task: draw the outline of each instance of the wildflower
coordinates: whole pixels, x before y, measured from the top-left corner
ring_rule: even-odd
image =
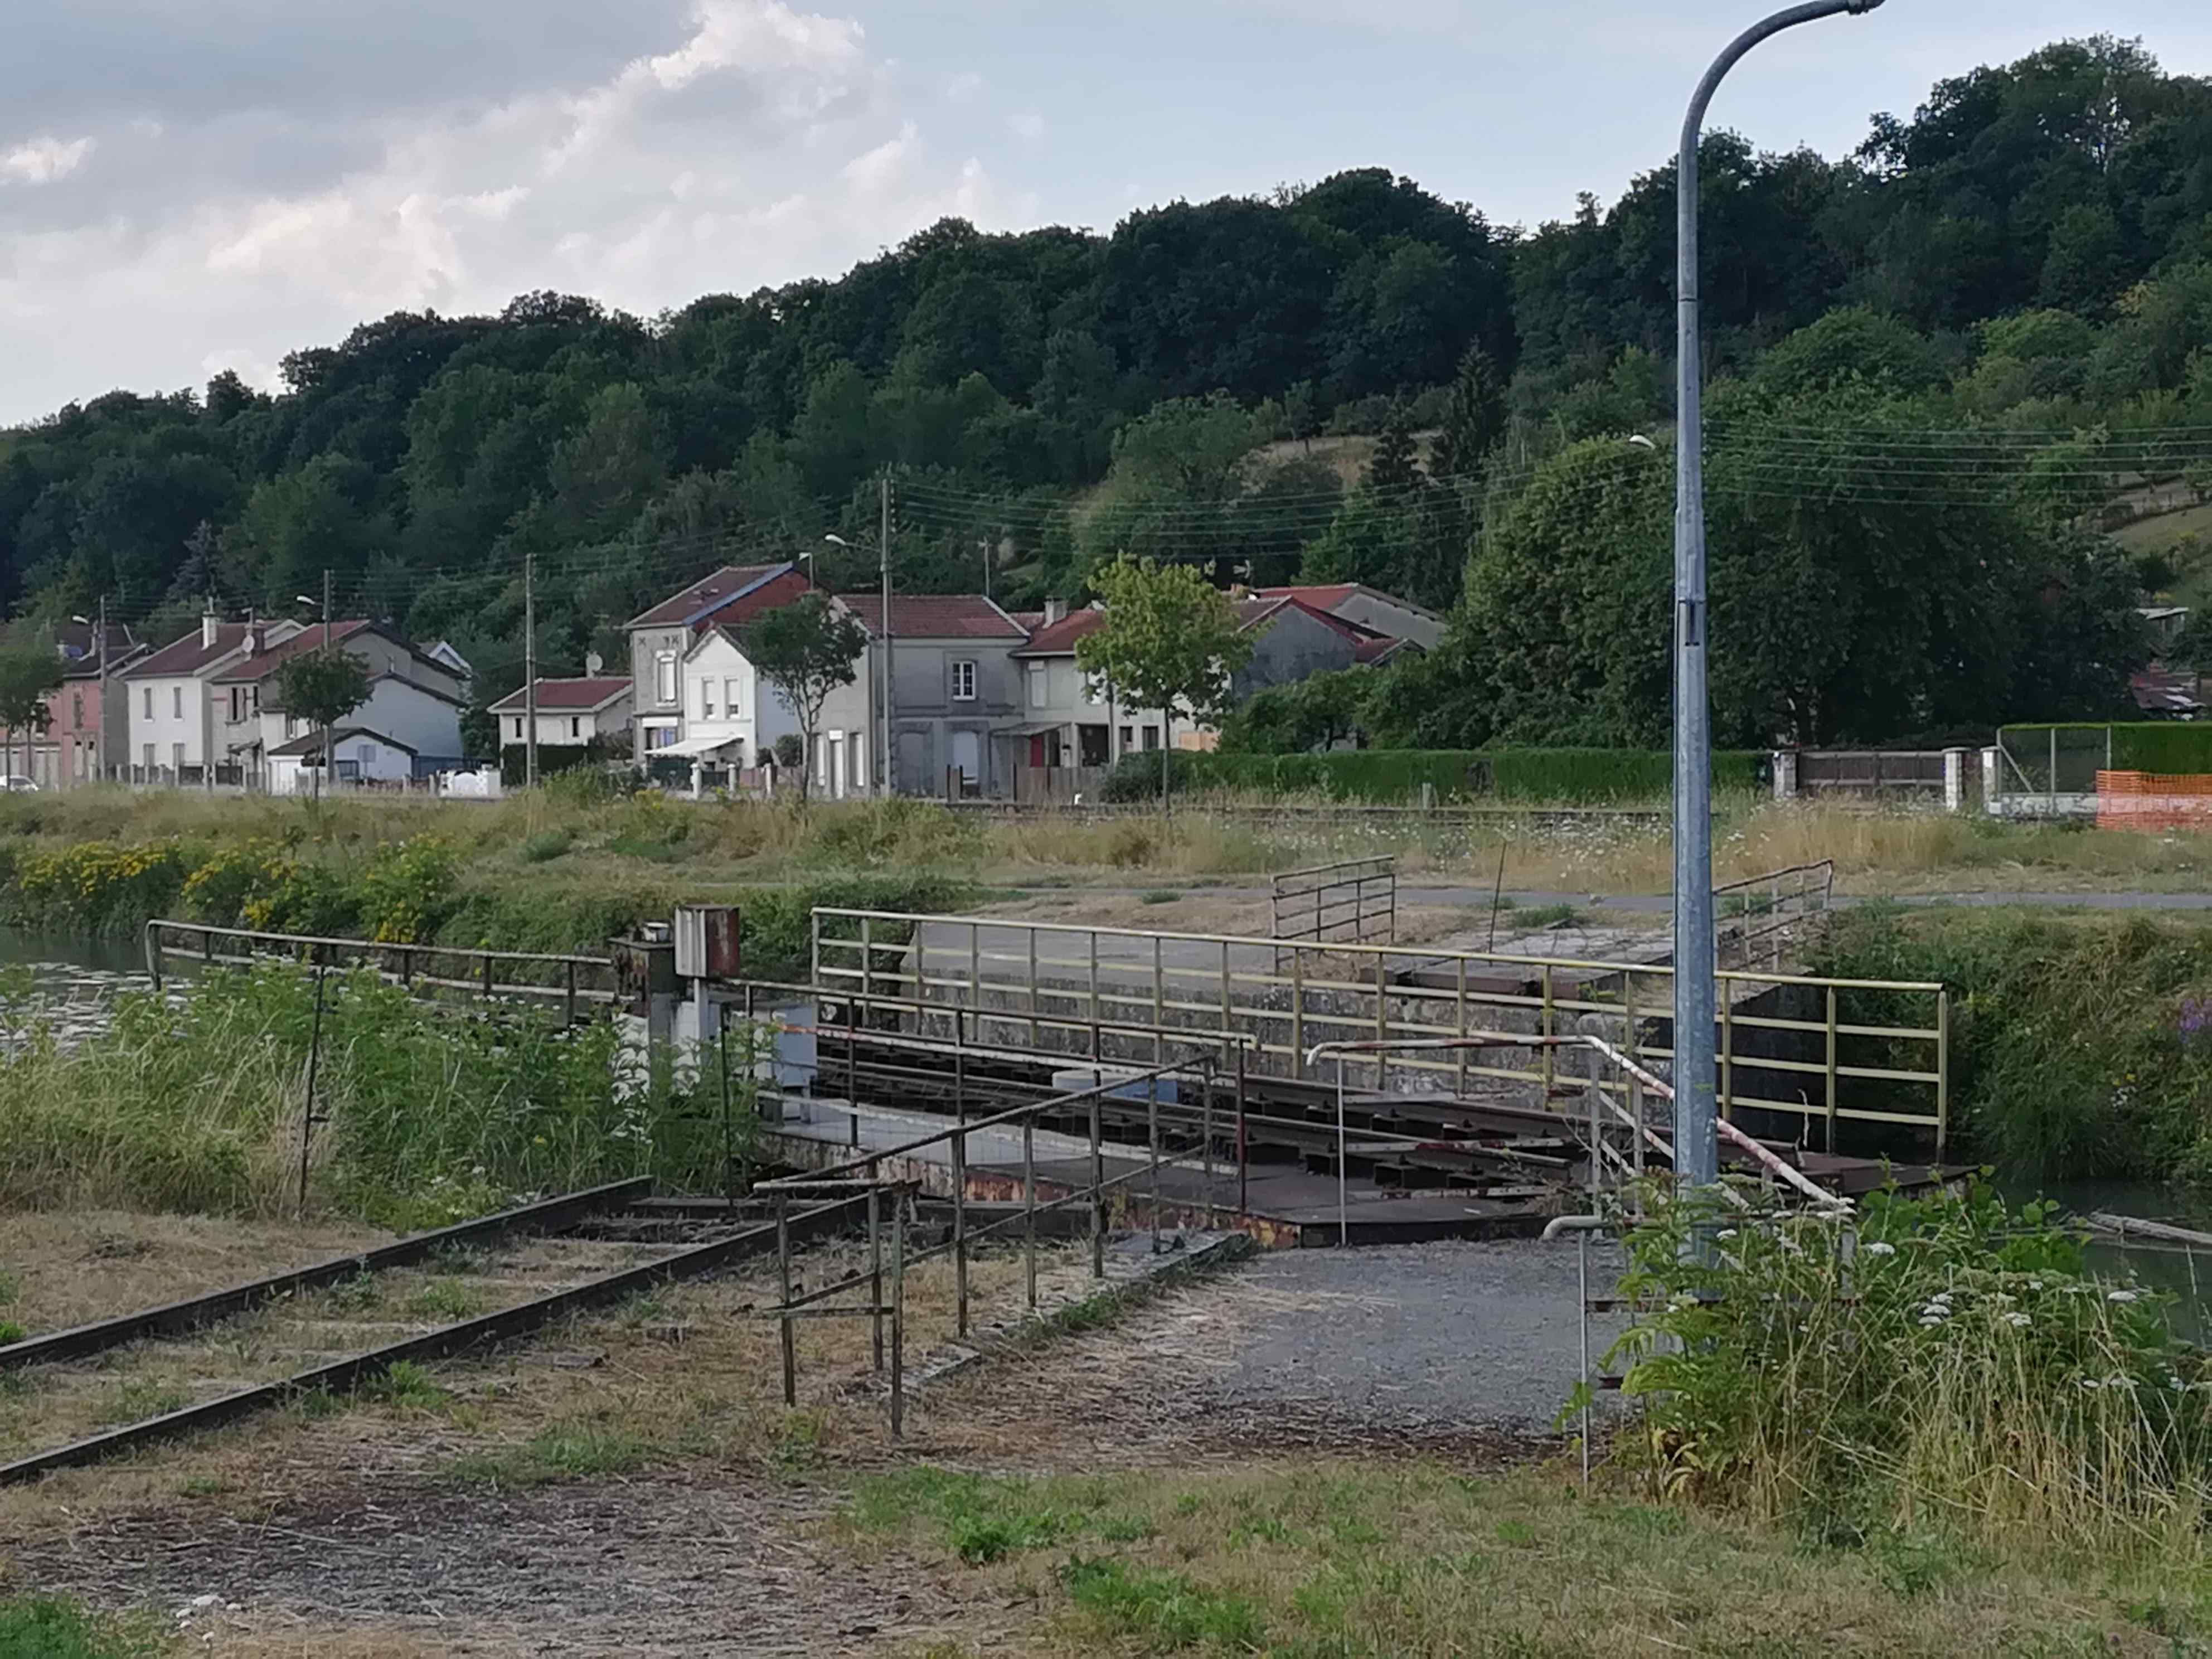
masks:
[[[2077,1379],[2077,1386],[2082,1389],[2093,1391],[2100,1389],[2103,1385],[2099,1380],[2092,1378],[2084,1377]]]
[[[2041,1291],[2045,1287],[2042,1280],[2031,1279],[2028,1282],[2028,1288],[2033,1291]]]
[[[1738,1230],[1732,1228],[1723,1228],[1717,1233],[1716,1237],[1723,1241],[1733,1239],[1738,1237]]]
[[[2107,1293],[2106,1298],[2108,1302],[2118,1304],[2131,1304],[2138,1299],[2137,1293],[2130,1290],[2116,1290]]]
[[[1876,1240],[1869,1243],[1863,1247],[1866,1253],[1875,1256],[1888,1256],[1895,1254],[1895,1247],[1887,1242]]]
[[[2004,1315],[2005,1321],[2016,1328],[2027,1328],[2031,1323],[2030,1315],[2021,1312],[2014,1311]]]

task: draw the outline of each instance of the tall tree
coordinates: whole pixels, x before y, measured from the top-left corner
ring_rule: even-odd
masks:
[[[313,793],[318,800],[325,772],[335,773],[333,727],[368,701],[374,689],[368,663],[340,644],[331,643],[295,655],[279,666],[273,680],[276,708],[309,721],[321,734],[320,763],[315,770]]]
[[[1225,709],[1233,676],[1249,662],[1253,648],[1228,598],[1188,565],[1163,565],[1124,556],[1093,574],[1093,584],[1105,602],[1104,623],[1076,642],[1077,665],[1085,673],[1103,678],[1125,705],[1162,711],[1161,799],[1164,813],[1169,809],[1170,732],[1178,705],[1194,719],[1214,717]]]
[[[791,604],[769,611],[753,621],[743,632],[744,651],[759,675],[784,696],[799,724],[804,751],[799,770],[801,803],[808,801],[823,706],[832,691],[854,682],[869,636],[850,612],[823,594],[811,592]]]
[[[0,790],[6,788],[6,780],[15,775],[14,761],[18,732],[33,738],[46,731],[51,720],[47,698],[63,684],[64,667],[58,653],[51,646],[33,641],[0,646],[0,732],[4,732],[4,749],[0,749]]]

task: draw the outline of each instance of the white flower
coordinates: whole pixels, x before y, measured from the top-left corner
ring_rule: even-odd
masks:
[[[1732,1228],[1724,1228],[1718,1231],[1715,1237],[1720,1240],[1728,1240],[1735,1238],[1738,1235],[1738,1230]]]
[[[2015,1311],[2004,1315],[2005,1321],[2016,1328],[2026,1328],[2031,1324],[2031,1319],[2027,1314]]]
[[[2035,1291],[2041,1291],[2044,1288],[2043,1281],[2039,1279],[2030,1279],[2028,1283],[2029,1290]]]
[[[1895,1255],[1895,1247],[1887,1242],[1877,1240],[1869,1243],[1863,1246],[1865,1253],[1877,1256],[1887,1256]]]
[[[1941,1317],[1930,1316],[1923,1316],[1918,1322],[1922,1328],[1938,1328],[1945,1322]]]
[[[2095,1390],[2103,1386],[2097,1379],[2083,1377],[2077,1379],[2077,1386],[2085,1390]]]
[[[2129,1290],[2116,1290],[2107,1293],[2106,1298],[2109,1302],[2119,1304],[2131,1304],[2138,1299],[2137,1292]]]
[[[2011,1306],[2017,1299],[2008,1293],[1997,1292],[1993,1294],[1991,1300],[1998,1306]]]
[[[1937,1303],[1947,1304],[1952,1299],[1954,1293],[1951,1290],[1947,1289],[1932,1294],[1931,1300]]]
[[[1952,1310],[1946,1304],[1932,1300],[1922,1309],[1922,1316],[1924,1321],[1932,1322],[1943,1320],[1950,1316]]]

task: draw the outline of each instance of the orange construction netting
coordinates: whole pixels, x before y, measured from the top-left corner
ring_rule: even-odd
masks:
[[[2139,772],[2098,770],[2096,776],[2099,828],[2150,831],[2177,830],[2212,830],[2212,775],[2159,775]]]

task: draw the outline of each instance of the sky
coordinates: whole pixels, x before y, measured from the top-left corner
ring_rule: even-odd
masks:
[[[225,368],[273,388],[282,356],[395,310],[487,311],[529,289],[583,293],[647,317],[699,296],[838,273],[949,214],[995,231],[1060,222],[1107,230],[1134,208],[1312,181],[1350,167],[1386,166],[1502,223],[1535,224],[1571,213],[1579,191],[1607,200],[1671,153],[1686,94],[1714,52],[1767,6],[1718,0],[1631,7],[1622,0],[76,0],[19,9],[0,70],[0,424],[27,420],[120,386],[147,392],[199,385]],[[2094,31],[2139,38],[2172,71],[2212,74],[2212,9],[2197,0],[1892,0],[1876,13],[1812,24],[1761,47],[1724,84],[1711,118],[1765,149],[1848,149],[1877,111],[1908,113],[1935,80]]]

